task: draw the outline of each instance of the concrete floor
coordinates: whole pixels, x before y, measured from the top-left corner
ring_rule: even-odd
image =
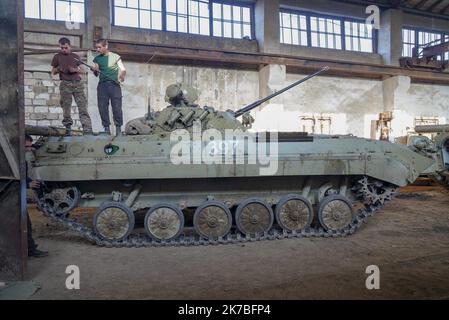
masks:
[[[31,299],[422,299],[449,299],[449,192],[438,186],[414,186],[404,188],[399,196],[386,206],[354,235],[340,239],[291,239],[250,243],[238,245],[227,245],[200,247],[134,248],[110,249],[97,247],[52,223],[37,212],[31,212],[37,242],[40,247],[50,252],[50,257],[29,260],[29,279],[41,284],[41,288]],[[69,290],[65,289],[66,267],[73,264],[79,266],[81,275],[81,290]],[[380,290],[367,290],[365,286],[365,267],[373,264],[380,267]]]

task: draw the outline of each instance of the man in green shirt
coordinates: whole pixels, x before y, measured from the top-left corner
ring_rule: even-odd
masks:
[[[122,92],[120,83],[125,81],[126,70],[120,56],[108,50],[108,42],[104,39],[100,39],[96,41],[96,49],[99,55],[93,59],[94,64],[93,69],[95,75],[100,77],[97,92],[98,107],[103,126],[106,132],[110,134],[109,103],[111,104],[114,123],[116,127],[116,135],[121,135],[121,126],[123,125],[122,102]]]

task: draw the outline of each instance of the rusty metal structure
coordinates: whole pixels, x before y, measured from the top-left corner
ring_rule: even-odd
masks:
[[[374,139],[378,138],[380,140],[386,141],[390,141],[391,126],[391,122],[393,118],[393,113],[390,111],[385,111],[387,112],[383,112],[379,113],[379,116],[378,120],[373,120],[372,123],[371,134],[371,138]]]
[[[406,68],[421,68],[434,70],[439,71],[443,71],[449,66],[449,61],[441,59],[447,51],[449,53],[449,38],[445,38],[443,43],[438,44],[434,44],[435,41],[413,48],[412,53],[412,57],[403,57],[399,59],[400,66]]]

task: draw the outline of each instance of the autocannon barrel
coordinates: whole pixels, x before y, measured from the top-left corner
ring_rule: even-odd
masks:
[[[249,104],[242,108],[234,112],[234,117],[238,117],[246,113],[259,106],[265,102],[273,98],[294,87],[314,77],[323,72],[328,70],[329,68],[327,65],[316,72],[304,78],[299,80],[284,88],[266,97]]]
[[[43,136],[62,136],[66,135],[67,132],[65,128],[38,126],[26,125],[25,128],[25,133],[30,135]],[[71,133],[73,135],[82,135],[82,131],[76,130],[72,130]]]
[[[449,124],[445,124],[447,125],[423,125],[415,126],[415,132],[418,133],[440,133],[449,132]]]

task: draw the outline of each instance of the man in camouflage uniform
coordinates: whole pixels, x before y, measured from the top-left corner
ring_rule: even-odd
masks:
[[[51,73],[54,75],[59,74],[61,82],[60,85],[60,103],[63,110],[63,124],[67,130],[67,134],[70,135],[71,129],[73,122],[71,115],[72,95],[78,107],[79,117],[83,128],[84,134],[92,134],[92,126],[91,119],[88,113],[86,97],[84,93],[84,86],[80,74],[85,73],[85,72],[80,65],[80,57],[71,51],[70,39],[62,38],[59,41],[61,52],[54,56],[51,64],[53,68]]]

